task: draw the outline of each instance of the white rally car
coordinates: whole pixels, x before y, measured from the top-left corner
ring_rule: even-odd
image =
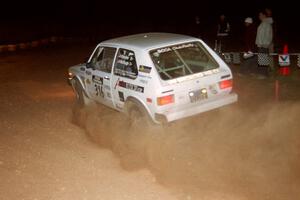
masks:
[[[69,68],[69,80],[76,94],[77,100],[81,105],[85,105],[91,102],[97,102],[112,108],[126,113],[131,117],[137,117],[146,116],[156,123],[169,122],[214,109],[237,101],[237,94],[232,92],[232,74],[229,68],[219,56],[200,39],[183,35],[164,33],[149,33],[133,35],[109,40],[99,43],[86,63],[75,66]]]

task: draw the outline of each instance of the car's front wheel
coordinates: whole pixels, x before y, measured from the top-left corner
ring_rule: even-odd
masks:
[[[74,79],[72,83],[74,91],[75,91],[76,103],[78,106],[83,107],[90,104],[91,101],[85,94],[81,84],[80,83],[77,79]]]

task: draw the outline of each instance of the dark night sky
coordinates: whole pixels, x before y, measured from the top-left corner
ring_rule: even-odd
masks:
[[[255,15],[260,8],[269,7],[273,8],[275,14],[279,17],[285,18],[289,15],[291,17],[298,13],[298,6],[292,5],[296,3],[289,3],[285,1],[281,3],[273,1],[261,0],[240,1],[226,0],[220,1],[204,0],[183,0],[179,1],[155,0],[141,1],[124,0],[120,1],[104,0],[71,0],[33,1],[27,0],[29,1],[8,1],[2,5],[1,18],[6,20],[11,19],[37,18],[61,20],[63,19],[76,20],[80,19],[85,20],[104,17],[109,18],[114,16],[117,19],[123,19],[127,17],[133,19],[160,19],[162,18],[168,20],[174,17],[178,18],[198,14],[208,18],[211,16],[215,16],[223,12],[234,18],[244,17],[246,15]],[[8,9],[2,9],[6,7]]]
[[[30,0],[26,1],[18,1],[12,0],[2,4],[2,12],[0,12],[0,21],[4,24],[11,24],[11,26],[17,26],[21,25],[25,22],[29,22],[38,24],[49,23],[53,23],[80,27],[86,24],[91,24],[97,26],[105,25],[109,24],[111,26],[149,27],[159,25],[183,27],[188,25],[194,23],[194,16],[200,16],[202,24],[205,27],[215,24],[219,15],[224,12],[231,22],[242,25],[244,18],[249,16],[256,17],[259,10],[270,6],[273,10],[273,17],[278,24],[284,37],[293,36],[300,34],[298,23],[300,19],[299,9],[293,1],[275,2],[275,0],[245,0],[241,1],[225,0],[221,1],[205,0],[181,0],[177,1],[161,0],[150,0],[146,1],[124,0],[120,1],[108,0],[56,0],[34,1]]]

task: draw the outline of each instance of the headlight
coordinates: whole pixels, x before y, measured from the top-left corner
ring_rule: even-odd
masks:
[[[70,81],[73,77],[73,73],[72,72],[68,72],[68,78]]]

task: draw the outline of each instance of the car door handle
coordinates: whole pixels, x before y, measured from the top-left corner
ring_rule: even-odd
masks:
[[[107,76],[104,76],[104,79],[109,80],[111,79]]]

